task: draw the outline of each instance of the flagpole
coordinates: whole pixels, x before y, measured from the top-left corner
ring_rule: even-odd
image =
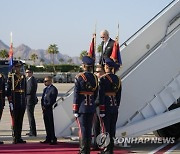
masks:
[[[117,38],[117,43],[119,43],[119,21],[118,23],[118,27],[117,36],[116,40]]]
[[[95,54],[96,52],[96,22],[95,25],[95,29],[94,36],[95,34],[94,39],[94,44]]]
[[[95,24],[95,28],[93,36],[94,40],[94,57],[95,59],[93,60],[96,61],[96,22]],[[95,65],[94,67],[95,63],[94,61],[93,69],[93,74],[95,71]]]
[[[10,42],[12,45],[12,31],[10,34]]]

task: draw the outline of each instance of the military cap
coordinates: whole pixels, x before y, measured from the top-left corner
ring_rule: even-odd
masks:
[[[84,56],[82,59],[82,63],[86,65],[93,65],[94,63],[94,59],[93,59],[88,56]]]
[[[20,61],[14,61],[13,64],[15,67],[22,66],[23,63]]]
[[[113,67],[116,68],[117,66],[117,64],[110,58],[105,58],[105,64],[109,66],[109,67]]]

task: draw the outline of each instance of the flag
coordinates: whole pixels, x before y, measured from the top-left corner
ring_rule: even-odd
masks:
[[[88,56],[94,59],[95,61],[95,42],[94,44],[95,40],[93,36],[92,41],[90,45],[90,48],[88,52]]]
[[[121,66],[122,65],[122,61],[120,52],[119,43],[118,44],[117,39],[114,43],[112,53],[110,57],[110,58],[114,60],[114,62],[115,62],[119,65]]]
[[[9,53],[9,72],[11,72],[13,65],[13,43],[11,43]]]

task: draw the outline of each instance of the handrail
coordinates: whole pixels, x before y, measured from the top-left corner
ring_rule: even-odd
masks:
[[[158,46],[162,44],[161,43],[165,41],[168,35],[169,35],[176,29],[180,26],[180,23],[179,25],[175,27],[172,31],[167,34],[165,34],[163,38],[159,41],[147,52],[139,59],[129,68],[123,73],[120,75],[121,79],[122,79],[127,75],[140,63],[149,55],[157,48],[160,47]]]
[[[143,29],[150,23],[158,16],[165,10],[173,3],[177,0],[174,0],[171,2],[157,14],[152,18],[143,26],[130,37],[124,42],[120,45],[120,49],[122,46],[127,46],[127,42],[130,40]]]
[[[129,68],[123,73],[120,75],[121,79],[125,77],[130,72],[142,61],[151,53],[164,41],[165,41],[166,37],[172,33],[175,29],[179,27],[179,25],[175,27],[172,31],[167,34],[167,29],[166,32],[163,38],[160,40],[148,51],[140,58]],[[127,41],[131,39],[133,37],[150,22],[157,16],[173,3],[173,2],[177,0],[174,0],[169,4],[161,11],[146,24],[139,30],[127,40]],[[179,14],[177,15],[170,20],[168,25],[167,28],[168,30],[169,25],[172,24],[172,20],[174,23],[175,21],[173,20],[179,18]],[[123,45],[122,43],[121,47]],[[126,45],[127,47],[127,44]]]
[[[61,99],[63,102],[64,98],[65,97],[69,94],[70,90],[71,92],[72,90],[74,87],[75,86],[71,87],[65,94],[62,94],[64,95],[60,97],[56,102],[60,101]]]

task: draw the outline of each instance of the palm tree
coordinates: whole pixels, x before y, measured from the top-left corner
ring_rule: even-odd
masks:
[[[8,58],[8,56],[9,56],[7,51],[4,49],[0,51],[0,57],[4,59]]]
[[[40,60],[41,66],[45,61],[42,57]]]
[[[59,59],[60,63],[63,63],[65,61],[63,60],[65,59],[61,58]]]
[[[58,54],[59,50],[58,52],[58,48],[56,44],[50,44],[47,51],[48,53],[53,55],[53,68],[55,73],[54,60],[54,54]]]
[[[66,61],[70,64],[72,63],[72,58],[70,58]]]
[[[99,55],[100,58],[100,54],[102,53],[102,45],[100,43],[97,48],[97,52]]]
[[[83,56],[86,56],[88,54],[86,50],[83,50],[80,54],[80,60],[82,60]]]
[[[34,63],[34,65],[37,58],[38,60],[38,55],[34,53],[35,54],[32,54],[30,58],[31,58],[31,59]]]

